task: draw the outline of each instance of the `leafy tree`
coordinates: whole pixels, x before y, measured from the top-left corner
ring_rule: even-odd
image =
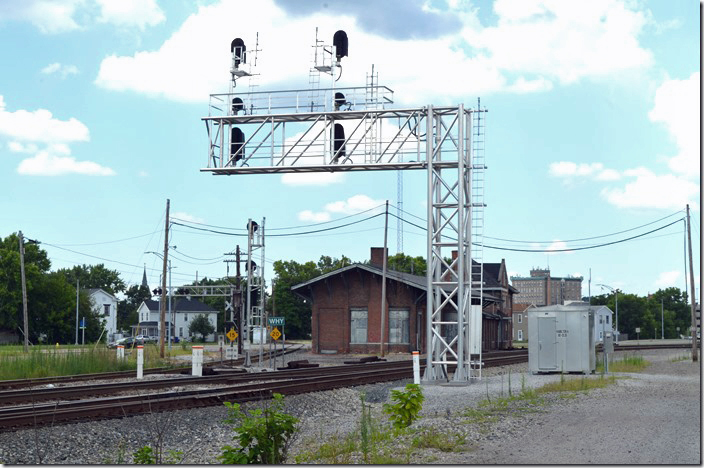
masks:
[[[288,338],[294,338],[305,339],[309,337],[311,332],[311,321],[312,313],[311,304],[305,302],[302,298],[291,291],[292,286],[305,282],[320,275],[320,270],[314,262],[299,263],[294,261],[288,261],[276,260],[273,266],[276,275],[273,288],[273,299],[267,303],[271,314],[275,305],[276,315],[284,317],[286,321],[285,330]],[[332,265],[331,261],[328,266]]]
[[[30,342],[37,343],[40,335],[45,334],[48,342],[73,343],[75,339],[76,294],[75,286],[67,282],[65,275],[55,272],[48,272],[51,264],[45,251],[36,243],[25,241],[25,274],[27,291],[29,338]],[[23,322],[23,313],[19,248],[19,239],[17,234],[12,234],[0,241],[0,328],[15,332],[22,338]],[[89,297],[82,292],[79,296],[79,316],[87,318],[86,341],[94,341],[99,337],[102,330],[100,318],[93,312]]]
[[[349,265],[353,263],[347,256],[341,255],[343,256],[339,259],[328,256],[321,256],[317,263],[317,267],[319,271],[319,274],[324,274],[341,268]]]
[[[421,256],[413,257],[406,255],[403,253],[398,253],[389,257],[388,260],[387,265],[389,269],[405,273],[411,273],[417,275],[423,276],[426,274],[427,266],[425,258]]]
[[[193,319],[189,325],[189,332],[192,334],[201,334],[204,341],[206,335],[211,334],[215,332],[215,328],[208,319],[205,314],[199,314]]]
[[[126,289],[126,286],[118,271],[108,269],[101,263],[96,265],[77,265],[71,268],[59,269],[57,272],[64,275],[69,283],[75,285],[80,279],[80,288],[87,289],[101,289],[113,295]]]

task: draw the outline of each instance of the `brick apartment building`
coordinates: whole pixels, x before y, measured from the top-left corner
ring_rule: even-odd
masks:
[[[380,350],[381,324],[381,285],[384,248],[371,248],[370,264],[352,264],[292,287],[292,291],[312,303],[312,351],[318,353],[376,353]],[[384,336],[385,350],[389,352],[409,352],[415,350],[425,351],[426,277],[387,270],[387,318]],[[501,264],[484,264],[484,278],[485,282],[482,343],[483,350],[509,348],[511,341],[511,312],[512,296],[517,291],[509,286],[503,259]],[[449,327],[442,334],[452,335],[457,333]],[[450,306],[443,313],[452,314]],[[478,303],[478,297],[472,301]]]
[[[529,308],[556,305],[563,305],[572,301],[581,301],[582,295],[582,277],[552,277],[549,269],[531,269],[529,277],[512,276],[511,282],[518,292],[513,301],[513,323],[512,336],[513,340],[522,341],[528,341],[528,330],[527,313]]]
[[[563,277],[552,277],[549,269],[531,269],[529,277],[523,277],[515,276],[511,277],[512,285],[519,291],[514,299],[514,303],[519,304],[533,304],[536,306],[563,305],[567,301],[580,301],[582,298],[582,283],[583,277],[575,277],[571,276]]]

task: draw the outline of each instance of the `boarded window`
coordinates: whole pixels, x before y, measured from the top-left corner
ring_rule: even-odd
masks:
[[[356,344],[361,343],[367,343],[367,331],[368,313],[367,309],[351,309],[350,343]]]
[[[392,308],[389,312],[389,343],[400,343],[405,344],[409,343],[409,309],[398,309]]]

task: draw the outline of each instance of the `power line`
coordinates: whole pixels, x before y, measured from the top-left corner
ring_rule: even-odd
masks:
[[[374,210],[380,208],[384,204],[380,204],[371,208],[333,220],[325,221],[303,225],[274,228],[267,227],[267,231],[275,231],[286,230],[310,227],[328,224],[338,222],[342,220],[357,216]],[[180,219],[176,217],[172,217],[171,220],[176,220],[190,224],[209,227],[210,228],[237,231],[247,231],[247,228],[237,228],[213,225]],[[171,224],[178,224],[184,226],[183,224],[175,223]],[[246,234],[242,235],[246,237]]]
[[[645,236],[654,232],[659,231],[682,221],[685,218],[681,218],[671,223],[647,232],[627,238],[606,243],[586,246],[563,249],[520,249],[505,247],[494,246],[483,244],[484,247],[496,250],[539,253],[560,252],[565,252],[590,249],[608,246],[628,241]],[[428,230],[414,223],[404,220],[408,224],[427,231]],[[396,217],[394,214],[390,213],[390,215]],[[473,243],[474,246],[479,244]]]
[[[309,231],[281,234],[268,234],[268,237],[287,237],[318,233],[321,232],[326,232],[361,223],[380,216],[385,213],[379,213],[363,219],[344,224],[327,228]],[[195,230],[217,234],[221,235],[241,237],[245,237],[248,235],[219,231],[212,229],[202,228],[174,222],[172,224]]]
[[[90,243],[66,244],[56,244],[58,245],[67,247],[76,246],[91,246],[108,244],[122,242],[149,236],[152,236],[156,231],[144,234],[126,238],[116,240],[100,242]]]

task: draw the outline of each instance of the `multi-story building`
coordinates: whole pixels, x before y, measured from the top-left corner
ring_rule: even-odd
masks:
[[[552,277],[549,269],[531,269],[529,277],[523,277],[515,276],[511,277],[512,284],[519,292],[514,298],[514,304],[532,304],[536,306],[564,305],[566,301],[577,301],[581,300],[583,277],[575,277],[571,276],[563,277]]]

